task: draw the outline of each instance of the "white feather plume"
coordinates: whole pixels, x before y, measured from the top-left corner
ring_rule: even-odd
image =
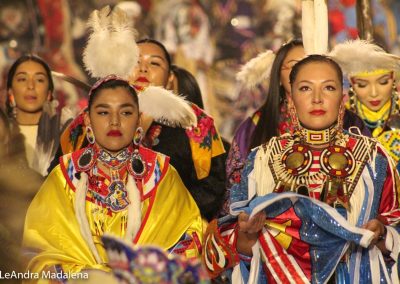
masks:
[[[326,0],[302,0],[302,32],[303,44],[305,51],[307,55],[316,54],[326,54],[328,47],[328,9]]]
[[[336,45],[328,55],[339,64],[345,74],[351,76],[363,72],[369,72],[380,69],[385,69],[399,72],[400,68],[400,57],[387,53],[380,47],[368,41],[359,39],[349,41]]]
[[[138,61],[139,51],[136,41],[136,37],[137,33],[125,12],[119,9],[115,9],[110,14],[110,7],[108,5],[99,11],[95,10],[91,15],[87,24],[91,32],[87,44],[83,53],[83,61],[86,69],[93,78],[101,78],[111,74],[114,74],[124,79],[128,78]]]
[[[192,127],[197,125],[197,118],[189,102],[182,97],[174,94],[174,93],[161,87],[153,86],[149,86],[139,94],[139,110],[152,117],[156,121],[163,124],[174,127],[179,126],[185,128]]]
[[[240,72],[237,72],[236,79],[243,84],[244,88],[249,89],[255,88],[257,85],[266,80],[269,80],[271,70],[273,62],[275,58],[275,55],[271,49],[266,51],[259,54],[254,58],[249,61],[244,65],[241,68]]]

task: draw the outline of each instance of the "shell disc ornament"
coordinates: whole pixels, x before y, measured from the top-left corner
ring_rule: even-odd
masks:
[[[282,162],[287,172],[292,175],[295,176],[301,175],[308,171],[311,166],[312,162],[312,154],[308,147],[304,145],[300,144],[294,144],[293,146],[286,149],[282,155]]]
[[[344,178],[352,174],[355,168],[355,161],[354,157],[350,151],[345,148],[341,146],[334,145],[329,147],[322,152],[320,158],[320,164],[323,171],[331,176],[339,178]]]

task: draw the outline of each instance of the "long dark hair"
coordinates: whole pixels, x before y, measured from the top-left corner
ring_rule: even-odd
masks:
[[[32,61],[42,65],[46,72],[49,84],[49,90],[52,94],[54,90],[54,84],[53,79],[51,74],[51,70],[49,66],[43,59],[36,55],[32,54],[25,54],[18,58],[12,65],[9,70],[7,78],[7,91],[12,88],[12,84],[17,68],[23,63],[28,61]],[[7,96],[6,104],[6,108],[7,114],[10,118],[12,115],[12,108],[9,96]]]
[[[289,51],[298,46],[303,46],[302,40],[295,39],[284,45],[277,51],[271,70],[269,89],[265,103],[259,108],[260,114],[259,120],[251,137],[251,142],[249,145],[249,151],[253,148],[265,143],[273,137],[278,135],[278,128],[281,105],[284,103],[285,97],[285,91],[283,85],[281,84],[280,77],[281,69],[284,61]]]
[[[194,76],[190,72],[183,68],[179,67],[175,65],[172,65],[171,68],[177,80],[178,84],[178,89],[179,95],[185,96],[187,100],[195,104],[203,109],[204,107],[201,91],[199,86]]]
[[[172,62],[171,57],[165,46],[160,42],[154,39],[150,38],[146,38],[138,41],[137,42],[138,45],[144,43],[150,43],[156,45],[161,48],[163,52],[167,61],[168,65],[168,72],[172,71],[171,70],[171,68]]]

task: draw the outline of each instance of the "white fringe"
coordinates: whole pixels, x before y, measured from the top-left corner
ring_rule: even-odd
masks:
[[[102,263],[101,259],[97,250],[94,243],[89,225],[86,214],[86,196],[88,185],[88,177],[86,173],[82,172],[81,177],[76,186],[75,203],[75,212],[78,223],[80,227],[80,231],[82,236],[86,242],[90,249],[97,263]]]
[[[124,239],[128,242],[132,242],[137,234],[141,226],[141,202],[140,193],[132,176],[128,174],[128,180],[126,186],[128,197],[130,203],[128,207],[127,230]]]

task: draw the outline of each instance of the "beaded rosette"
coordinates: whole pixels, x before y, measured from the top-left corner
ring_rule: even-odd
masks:
[[[352,134],[338,134],[333,143],[324,149],[314,149],[309,145],[302,142],[299,138],[291,139],[284,137],[278,138],[267,145],[263,146],[265,151],[270,150],[271,154],[268,163],[272,173],[276,186],[274,190],[276,192],[292,191],[298,192],[299,188],[307,188],[309,196],[312,191],[318,191],[321,200],[331,205],[339,203],[347,209],[349,206],[349,200],[355,188],[363,170],[374,149],[375,142],[367,138],[360,138]]]

